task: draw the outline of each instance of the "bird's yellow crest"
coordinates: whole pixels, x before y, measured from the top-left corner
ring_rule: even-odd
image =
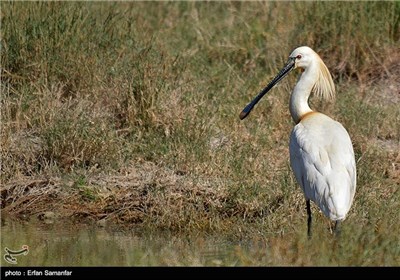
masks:
[[[313,93],[320,98],[327,100],[333,100],[335,97],[335,87],[333,82],[332,77],[327,67],[317,53],[319,68],[318,78],[312,90]]]

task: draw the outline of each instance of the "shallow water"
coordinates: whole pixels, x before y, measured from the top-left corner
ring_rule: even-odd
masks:
[[[218,234],[208,235],[202,233],[178,234],[162,231],[146,231],[136,228],[125,230],[118,229],[107,226],[70,224],[64,223],[45,224],[41,222],[17,222],[10,219],[3,219],[1,223],[1,266],[14,267],[52,267],[109,267],[113,266],[124,267],[161,266],[355,266],[387,266],[400,264],[397,228],[393,231],[393,235],[381,235],[373,228],[363,227],[362,231],[352,225],[345,229],[339,238],[333,238],[322,223],[316,224],[313,237],[310,241],[303,229],[282,235],[277,235],[253,232],[249,237]],[[20,252],[21,254],[8,254],[6,249]],[[10,263],[13,257],[17,263]],[[28,245],[29,251],[24,250]]]
[[[135,232],[135,230],[124,231],[112,230],[94,226],[46,225],[35,223],[22,223],[9,220],[3,220],[1,230],[1,250],[2,254],[1,265],[6,266],[228,266],[243,265],[243,254],[254,246],[243,243],[236,243],[213,236],[178,236],[162,232],[152,233]],[[10,263],[10,258],[5,258],[6,253],[5,248],[14,251],[22,251],[25,244],[29,247],[27,254],[14,255],[17,264]]]

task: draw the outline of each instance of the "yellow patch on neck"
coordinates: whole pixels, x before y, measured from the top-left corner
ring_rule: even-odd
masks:
[[[304,114],[301,116],[300,117],[299,123],[300,122],[304,120],[314,114],[318,112],[313,111],[309,111],[311,112],[308,112]]]

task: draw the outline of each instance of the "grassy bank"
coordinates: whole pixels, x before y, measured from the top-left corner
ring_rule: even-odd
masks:
[[[289,93],[296,79],[294,73],[265,98],[247,120],[240,122],[238,116],[243,107],[277,72],[295,46],[308,45],[318,52],[334,76],[337,92],[336,104],[326,104],[312,98],[312,107],[337,119],[346,127],[353,141],[358,169],[358,187],[354,204],[344,225],[341,255],[329,255],[324,263],[337,264],[336,257],[346,260],[343,264],[399,264],[399,207],[400,75],[399,24],[400,5],[396,2],[285,2],[113,2],[31,3],[1,2],[1,176],[2,212],[23,217],[43,217],[45,211],[53,211],[62,218],[97,221],[105,220],[126,225],[180,232],[195,231],[223,233],[234,238],[256,237],[267,240],[277,256],[285,257],[282,263],[313,264],[312,258],[300,262],[299,257],[312,249],[304,247],[306,223],[304,200],[289,167],[288,138],[293,124],[288,111]],[[321,214],[316,214],[315,231],[327,254],[332,250],[327,221]]]

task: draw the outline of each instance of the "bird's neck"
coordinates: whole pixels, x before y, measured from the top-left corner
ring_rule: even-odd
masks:
[[[296,124],[299,123],[304,115],[313,111],[308,104],[308,99],[311,93],[311,91],[317,80],[318,74],[316,65],[311,64],[308,68],[303,71],[291,95],[290,102],[290,112],[293,119]]]

